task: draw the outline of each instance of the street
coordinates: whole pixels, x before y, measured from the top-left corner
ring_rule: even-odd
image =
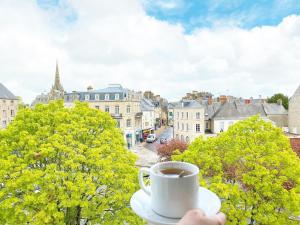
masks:
[[[151,143],[147,143],[143,146],[149,150],[154,151],[156,152],[160,145],[161,146],[160,142],[159,141],[159,140],[161,137],[165,137],[168,141],[173,138],[173,127],[167,127],[167,128],[163,130],[160,134],[157,135],[157,140],[155,142]]]

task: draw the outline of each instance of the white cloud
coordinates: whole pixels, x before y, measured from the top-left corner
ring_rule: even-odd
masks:
[[[5,0],[0,2],[0,25],[1,29],[0,38],[0,80],[17,95],[22,96],[28,103],[40,92],[49,90],[54,80],[55,59],[58,58],[61,70],[61,78],[64,86],[68,91],[85,89],[90,84],[95,88],[101,88],[110,83],[120,83],[129,88],[137,90],[152,90],[172,100],[178,99],[187,92],[193,90],[204,90],[211,91],[216,94],[225,93],[246,97],[262,95],[270,95],[276,92],[281,92],[291,95],[300,83],[300,16],[288,16],[279,25],[272,27],[257,27],[249,30],[233,27],[218,27],[195,30],[192,34],[185,34],[182,26],[169,24],[155,19],[146,15],[139,0],[121,1],[117,0],[89,1],[70,0],[63,2],[67,9],[63,7],[56,9],[43,10],[36,5],[36,1],[32,0],[28,1]],[[70,23],[66,22],[65,16],[70,15],[70,11],[77,15],[77,20]]]

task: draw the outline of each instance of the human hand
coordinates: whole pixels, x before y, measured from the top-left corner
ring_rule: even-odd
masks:
[[[178,225],[225,225],[226,219],[226,218],[225,214],[222,213],[218,213],[217,215],[210,217],[206,217],[203,211],[199,209],[195,209],[188,211],[184,216],[179,222]]]

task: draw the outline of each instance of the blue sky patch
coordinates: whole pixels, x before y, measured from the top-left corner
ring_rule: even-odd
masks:
[[[300,0],[141,0],[148,15],[152,16],[158,19],[172,23],[178,23],[182,24],[188,33],[198,28],[221,26],[236,26],[247,29],[250,29],[257,26],[270,25],[276,25],[281,22],[284,17],[293,14],[300,15]]]

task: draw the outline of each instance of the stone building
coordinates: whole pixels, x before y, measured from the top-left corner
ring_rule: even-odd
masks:
[[[155,108],[151,100],[144,98],[142,98],[141,101],[142,120],[142,137],[145,139],[150,133],[154,133],[155,125]]]
[[[288,120],[289,132],[295,134],[300,134],[300,86],[299,86],[292,97],[291,97],[289,101]]]
[[[212,133],[219,133],[225,131],[232,125],[237,122],[248,118],[255,115],[258,115],[267,121],[271,122],[275,125],[279,127],[283,128],[287,127],[288,113],[282,105],[281,103],[256,103],[246,104],[242,102],[236,101],[231,103],[227,102],[219,107],[211,118],[211,125],[210,125]]]
[[[51,89],[49,93],[45,94],[45,93],[38,95],[32,103],[31,105],[33,106],[39,103],[43,104],[47,104],[48,102],[52,100],[63,99],[64,97],[64,89],[60,81],[60,76],[59,72],[58,63],[56,62],[55,80],[54,84]]]
[[[18,102],[19,102],[18,98],[1,83],[0,84],[0,129],[2,129],[6,128],[9,123],[13,120],[18,110]]]
[[[144,98],[145,98],[151,101],[154,106],[155,120],[155,130],[163,125],[166,125],[168,121],[168,101],[160,96],[161,95],[156,95],[151,91],[145,91],[143,94]]]
[[[69,93],[64,94],[65,107],[71,107],[74,105],[74,101],[88,102],[89,106],[96,109],[104,111],[110,114],[116,121],[118,126],[122,131],[128,147],[129,148],[138,143],[142,137],[142,119],[141,102],[142,94],[139,92],[135,92],[131,90],[123,88],[120,84],[110,84],[107,88],[95,90],[92,89],[92,87],[88,87],[87,91],[76,91]]]
[[[189,143],[199,136],[205,134],[205,110],[203,106],[197,101],[193,100],[183,100],[179,102],[174,104],[173,114],[174,126],[174,138],[178,139],[185,142]]]

